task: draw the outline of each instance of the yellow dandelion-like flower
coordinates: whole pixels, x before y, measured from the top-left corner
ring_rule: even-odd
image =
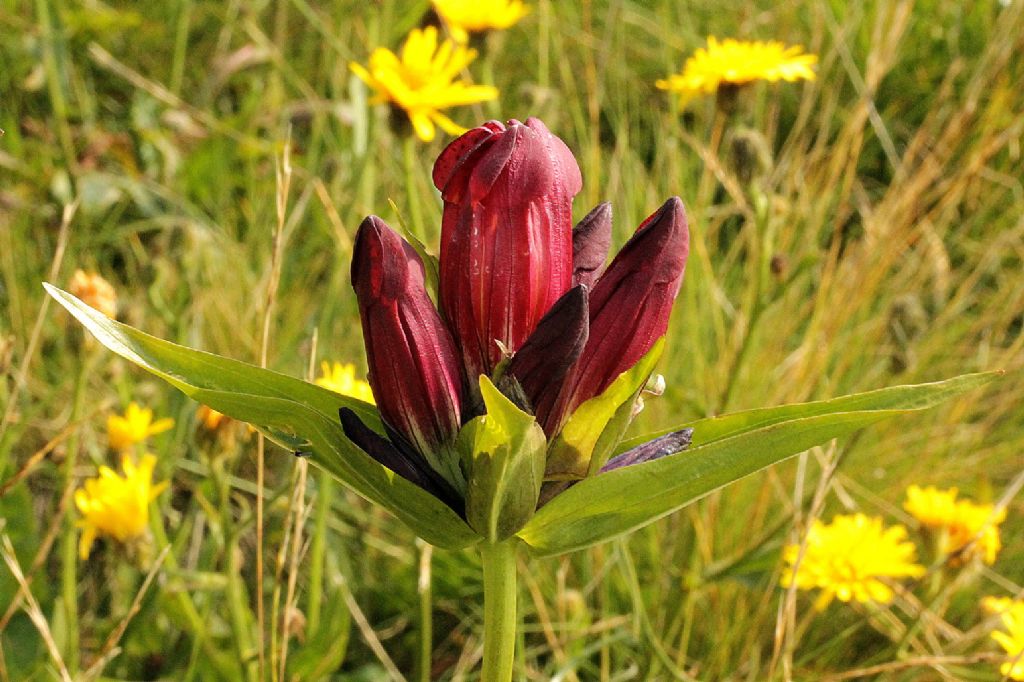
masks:
[[[75,296],[113,320],[116,316],[116,292],[114,288],[108,281],[98,274],[77,269],[73,274],[69,282],[68,289]]]
[[[1024,608],[1017,609],[1011,608],[1001,613],[1001,619],[1004,630],[997,630],[991,633],[991,637],[1005,650],[1008,659],[1000,668],[1001,674],[1013,680],[1024,681]]]
[[[1024,600],[1005,597],[997,597],[987,596],[982,599],[981,604],[984,611],[991,615],[999,615],[1005,612],[1014,611],[1019,614],[1020,618],[1024,621]]]
[[[145,454],[137,465],[130,454],[122,454],[123,477],[104,465],[100,467],[98,477],[86,480],[82,488],[75,492],[75,503],[83,518],[76,523],[82,530],[79,548],[80,556],[83,560],[88,558],[93,543],[98,536],[103,534],[125,543],[142,536],[147,530],[149,505],[167,485],[167,481],[153,486],[152,475],[156,459],[152,454]]]
[[[135,444],[143,442],[149,437],[166,431],[173,427],[174,419],[164,418],[153,422],[153,411],[148,408],[142,409],[137,403],[131,402],[123,416],[113,415],[108,417],[107,426],[108,441],[111,448],[118,451],[130,450]]]
[[[438,32],[435,26],[411,30],[398,56],[387,48],[376,48],[370,56],[368,68],[354,62],[350,63],[351,70],[376,92],[373,103],[392,103],[405,111],[418,137],[424,141],[431,141],[435,135],[435,124],[451,135],[461,134],[466,131],[440,111],[452,107],[496,99],[499,91],[492,86],[474,85],[457,78],[462,70],[476,58],[476,51],[457,44],[450,40],[438,41]]]
[[[222,426],[230,422],[230,418],[223,414],[205,405],[200,405],[196,413],[196,418],[199,424],[207,431],[215,431]]]
[[[469,40],[469,33],[506,29],[512,26],[529,13],[530,9],[520,0],[433,0],[433,6],[438,16],[442,19],[454,38],[462,44]]]
[[[940,490],[932,486],[924,488],[912,484],[908,489],[904,508],[921,523],[923,527],[934,533],[938,550],[942,555],[954,557],[958,562],[976,557],[990,565],[994,562],[1001,547],[999,525],[1006,519],[1006,510],[1002,509],[996,512],[993,505],[978,504],[965,499],[957,500],[958,489]]]
[[[794,569],[800,550],[800,545],[790,545],[785,548],[783,556],[788,565],[784,571],[782,584],[787,587],[793,584],[803,590],[822,589],[822,594],[817,605],[822,608],[834,598],[844,601],[888,603],[893,598],[893,590],[883,579],[922,576],[926,570],[916,562],[914,545],[907,540],[907,529],[900,524],[884,529],[882,519],[859,514],[838,515],[827,525],[816,519],[809,530],[805,550],[798,567]]]
[[[803,53],[803,46],[787,46],[780,42],[742,41],[727,39],[720,42],[714,37],[708,36],[706,48],[700,48],[686,61],[682,73],[656,81],[657,88],[682,94],[684,100],[697,95],[714,93],[723,85],[739,86],[758,80],[773,82],[778,81],[814,80],[815,73],[812,67],[817,61],[817,55]]]
[[[367,382],[356,377],[356,372],[354,364],[344,364],[336,362],[332,364],[324,361],[321,367],[323,375],[314,381],[318,385],[340,394],[367,402],[371,404],[375,404],[371,388]]]

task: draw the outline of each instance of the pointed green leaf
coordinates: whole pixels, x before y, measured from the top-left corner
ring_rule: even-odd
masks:
[[[704,438],[686,452],[600,474],[576,484],[542,507],[518,534],[537,555],[549,555],[575,550],[627,533],[676,510],[732,482],[834,438],[843,436],[887,417],[929,408],[955,395],[984,384],[1001,373],[962,376],[943,382],[899,387],[827,401],[833,410],[821,403],[761,409],[756,420],[730,420],[735,427]],[[699,430],[700,421],[692,426]]]
[[[493,542],[504,540],[522,527],[535,511],[544,474],[546,441],[543,431],[533,416],[522,411],[496,388],[487,376],[480,375],[480,389],[487,413],[470,421],[459,434],[460,448],[465,452],[469,471],[469,480],[466,497],[466,514],[470,525],[482,535]]]
[[[357,413],[363,421],[378,431],[383,432],[378,413],[372,405],[296,378],[239,361],[192,349],[155,337],[107,317],[72,295],[45,282],[45,290],[105,346],[117,354],[167,381],[191,397],[193,389],[202,388],[280,397],[303,403],[331,418],[336,417],[341,407],[348,407]]]
[[[938,404],[961,393],[981,386],[1002,375],[1002,371],[987,372],[962,375],[945,381],[909,386],[895,386],[819,401],[748,410],[720,416],[704,418],[693,422],[628,439],[620,443],[615,450],[617,454],[666,434],[688,427],[695,430],[690,450],[716,440],[792,419],[844,412],[890,409],[924,409]]]
[[[109,349],[167,381],[190,397],[233,418],[252,423],[287,448],[311,451],[313,462],[366,498],[388,509],[426,541],[442,547],[455,548],[471,544],[479,538],[453,510],[432,495],[373,460],[345,437],[337,417],[337,410],[343,406],[351,408],[370,424],[380,425],[378,414],[370,405],[300,380],[251,365],[163,341],[108,318],[67,293],[45,284],[49,293],[78,319]]]
[[[312,462],[369,500],[385,507],[429,543],[445,548],[458,548],[472,544],[480,539],[454,511],[431,494],[376,462],[346,438],[338,420],[329,419],[307,406],[280,398],[198,389],[194,395],[195,399],[236,419],[261,425],[305,441],[307,447],[300,447],[301,451],[308,452]]]
[[[664,336],[633,367],[619,375],[611,385],[600,395],[588,400],[577,408],[550,447],[545,475],[547,480],[577,480],[596,473],[605,464],[630,423],[636,399],[648,379],[664,347]]]

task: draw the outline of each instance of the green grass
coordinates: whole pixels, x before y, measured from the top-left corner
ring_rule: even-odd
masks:
[[[617,245],[670,194],[682,196],[691,222],[693,250],[660,369],[669,387],[640,417],[637,433],[727,411],[817,398],[989,369],[1006,369],[1005,379],[927,414],[898,420],[752,477],[622,541],[555,559],[521,564],[522,639],[517,666],[523,679],[671,679],[683,672],[699,680],[840,679],[1000,679],[978,599],[1021,591],[1024,580],[1024,505],[1018,492],[1024,461],[1024,167],[1021,146],[1024,129],[1024,4],[989,1],[719,3],[538,1],[520,25],[482,40],[471,74],[502,89],[499,102],[452,112],[458,123],[536,115],[573,148],[585,178],[574,212],[613,200]],[[153,521],[154,557],[166,540],[171,548],[102,673],[102,679],[256,679],[255,443],[240,428],[234,445],[213,446],[195,431],[194,403],[86,341],[69,317],[45,302],[41,280],[64,284],[76,267],[96,269],[117,286],[121,319],[156,335],[247,361],[258,361],[277,219],[275,165],[290,135],[293,170],[267,364],[303,377],[312,358],[364,362],[348,268],[354,229],[371,212],[393,223],[421,216],[428,243],[436,244],[441,209],[428,173],[445,140],[416,145],[407,169],[404,137],[347,70],[379,44],[396,48],[428,3],[176,1],[152,4],[6,0],[0,12],[0,289],[0,403],[8,418],[0,433],[0,486],[55,440],[0,500],[0,531],[10,537],[55,650],[74,677],[92,667],[147,577],[108,542],[79,563],[73,509],[64,493],[108,463],[104,419],[134,399],[177,421],[176,428],[152,441],[160,480],[174,478]],[[304,496],[293,493],[301,474],[290,454],[268,449],[264,519],[268,680],[279,664],[283,613],[298,633],[289,640],[286,679],[386,680],[386,664],[412,677],[417,667],[421,608],[433,612],[432,661],[438,679],[472,680],[480,654],[482,588],[477,557],[469,552],[432,551],[430,594],[417,593],[424,550],[394,520],[310,470]],[[979,501],[1011,496],[997,564],[958,576],[936,571],[890,607],[812,607],[813,596],[799,595],[793,627],[775,628],[786,594],[779,586],[781,546],[810,520],[816,488],[824,495],[823,519],[850,508],[908,523],[900,505],[908,483],[955,486]],[[717,118],[713,99],[695,100],[685,112],[652,82],[675,70],[709,34],[796,42],[821,55],[816,82],[746,88],[730,116]],[[52,680],[60,667],[28,614],[16,610],[0,633],[0,680]],[[0,609],[6,610],[18,586],[6,568],[0,570]]]

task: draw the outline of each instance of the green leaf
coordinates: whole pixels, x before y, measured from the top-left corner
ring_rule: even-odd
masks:
[[[378,413],[372,405],[296,378],[242,362],[185,347],[150,335],[107,317],[61,289],[44,282],[45,290],[81,323],[106,347],[126,359],[169,382],[190,397],[196,388],[233,391],[291,399],[306,405],[334,419],[341,407],[348,407],[357,413],[364,422],[383,433]]]
[[[636,399],[649,377],[664,347],[664,336],[633,367],[619,375],[611,385],[600,395],[588,400],[577,408],[550,447],[545,476],[547,480],[577,480],[597,473],[606,462],[631,421],[633,409]]]
[[[188,396],[236,419],[254,424],[278,442],[292,449],[310,450],[313,462],[366,498],[388,509],[427,542],[446,548],[457,548],[471,544],[479,539],[460,517],[437,498],[378,463],[345,438],[336,411],[343,406],[350,407],[370,424],[379,424],[379,417],[372,406],[306,382],[261,368],[160,340],[106,317],[65,292],[45,284],[49,293],[78,319],[109,349],[169,382]]]
[[[473,419],[459,433],[459,446],[467,455],[469,478],[466,497],[466,515],[471,526],[492,542],[498,542],[512,535],[526,523],[535,511],[543,479],[546,456],[546,438],[535,418],[521,410],[498,390],[487,376],[480,375],[480,389],[487,413]]]
[[[929,408],[953,396],[979,386],[1002,374],[997,372],[962,376],[942,382],[891,388],[828,401],[756,410],[756,417],[735,415],[718,418],[729,427],[715,429],[713,419],[694,423],[696,446],[682,453],[604,473],[570,487],[537,512],[518,534],[537,555],[556,554],[587,547],[636,529],[689,504],[730,483],[836,437],[841,437],[884,418]],[[712,435],[697,439],[701,428],[708,428]]]
[[[631,438],[620,443],[616,449],[616,455],[661,436],[687,427],[695,429],[690,450],[707,443],[753,429],[797,418],[844,412],[868,410],[898,409],[903,410],[926,409],[964,392],[981,386],[1002,375],[1002,370],[963,375],[944,381],[918,385],[890,387],[819,401],[748,410],[720,416],[704,418],[690,423]]]

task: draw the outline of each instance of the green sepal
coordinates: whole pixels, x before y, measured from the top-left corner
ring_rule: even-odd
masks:
[[[499,391],[487,376],[480,375],[479,387],[487,413],[468,422],[459,433],[458,444],[469,472],[466,499],[466,517],[470,526],[491,542],[498,542],[511,536],[529,520],[535,511],[544,475],[546,440],[543,431],[533,416],[523,411]]]
[[[632,367],[620,374],[604,392],[588,400],[579,406],[553,441],[549,449],[545,475],[546,480],[577,480],[597,473],[610,457],[631,422],[635,402],[651,373],[664,348],[664,336]]]
[[[301,380],[244,363],[170,343],[108,318],[71,295],[49,285],[44,285],[49,293],[106,346],[119,355],[167,381],[191,398],[233,418],[251,423],[284,447],[310,455],[311,461],[365,498],[384,507],[409,526],[411,530],[431,544],[452,549],[474,544],[479,538],[454,511],[434,496],[380,464],[346,438],[337,415],[339,407],[350,407],[370,426],[380,428],[379,416],[373,406]]]

